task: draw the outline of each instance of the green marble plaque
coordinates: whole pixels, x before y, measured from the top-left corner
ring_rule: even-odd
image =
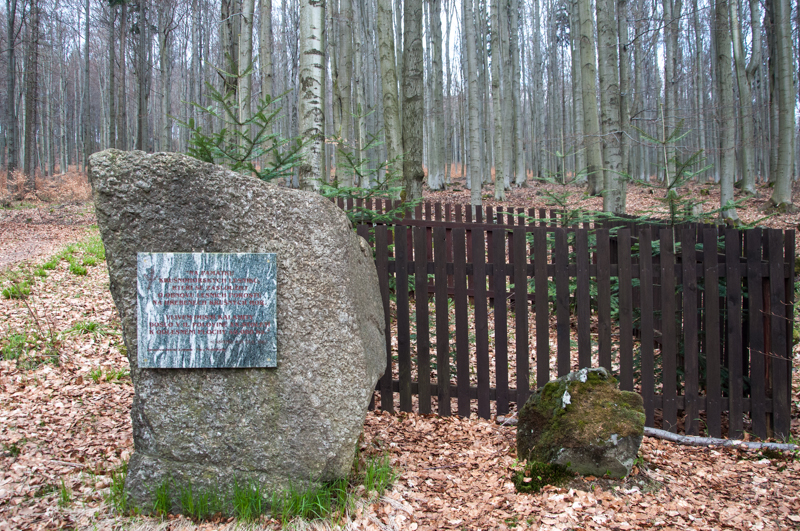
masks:
[[[138,363],[140,368],[239,368],[276,367],[276,255],[271,253],[137,253],[138,341]]]

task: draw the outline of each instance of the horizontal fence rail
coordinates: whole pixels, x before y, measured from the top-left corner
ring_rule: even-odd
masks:
[[[643,395],[647,425],[694,435],[704,428],[710,436],[740,437],[746,427],[760,437],[789,434],[790,422],[791,362],[795,241],[794,232],[771,229],[740,230],[709,225],[668,226],[621,220],[590,221],[575,227],[563,212],[475,210],[467,207],[426,203],[402,219],[358,225],[356,230],[373,245],[387,328],[387,371],[378,385],[381,409],[407,411],[432,412],[450,416],[454,399],[457,415],[468,416],[474,411],[483,418],[508,413],[513,403],[521,406],[536,388],[579,367],[603,366],[615,373],[621,389],[638,391]],[[398,206],[386,200],[360,205],[381,214]],[[359,202],[339,203],[345,207],[359,207]]]

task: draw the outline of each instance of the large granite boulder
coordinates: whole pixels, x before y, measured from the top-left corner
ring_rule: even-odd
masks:
[[[636,458],[643,436],[645,417],[642,398],[636,393],[618,390],[616,380],[603,367],[576,371],[548,383],[531,396],[520,412],[517,431],[517,458],[564,465],[574,472],[585,475],[623,477],[629,473]]]
[[[354,234],[344,213],[329,201],[313,193],[282,188],[178,154],[106,151],[91,156],[89,173],[100,231],[105,246],[112,295],[121,318],[135,393],[131,412],[135,449],[129,464],[126,488],[132,503],[146,511],[151,508],[155,490],[167,481],[173,493],[184,486],[225,496],[235,485],[259,484],[264,492],[302,487],[345,476],[349,471],[372,393],[386,363],[382,305],[372,253],[366,241]],[[256,369],[142,369],[137,365],[137,252],[201,252],[277,253],[277,367]]]

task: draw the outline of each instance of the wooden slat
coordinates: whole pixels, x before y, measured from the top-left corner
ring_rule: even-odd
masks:
[[[639,256],[640,281],[641,341],[640,348],[642,393],[646,418],[646,426],[654,427],[654,398],[655,380],[654,355],[653,300],[653,274],[651,234],[650,228],[645,228],[639,232]]]
[[[504,415],[509,412],[508,387],[509,383],[508,368],[508,333],[506,285],[506,231],[503,227],[492,230],[493,237],[494,275],[494,296],[495,358],[495,374],[497,394],[497,400],[496,404],[497,414]]]
[[[673,432],[677,432],[677,407],[676,403],[677,391],[677,361],[678,333],[676,323],[675,262],[672,230],[662,230],[660,237],[660,265],[661,287],[662,316],[661,323],[662,338],[661,349],[662,358],[663,404],[663,424],[662,429]]]
[[[750,369],[749,373],[750,381],[750,390],[752,429],[758,438],[764,438],[768,436],[767,430],[765,404],[766,376],[765,372],[766,368],[764,352],[764,321],[762,284],[763,280],[760,269],[762,254],[762,231],[758,229],[752,229],[745,232],[745,243],[747,263],[748,315],[749,347]]]
[[[470,399],[469,390],[470,386],[469,331],[468,313],[465,233],[465,229],[453,229],[454,276],[454,289],[456,358],[458,398],[458,414],[463,417],[470,417]]]
[[[575,248],[577,271],[577,287],[575,297],[577,309],[577,324],[578,342],[579,368],[591,367],[591,344],[590,329],[591,325],[590,304],[590,283],[588,237],[588,231],[579,229],[576,233]]]
[[[446,240],[444,227],[436,227],[434,232],[435,270],[436,301],[435,299],[436,311],[437,357],[437,382],[439,390],[438,401],[438,411],[440,415],[449,416],[451,412],[449,389],[450,389],[450,363],[449,318],[446,261]]]
[[[704,232],[703,240],[704,282],[704,324],[706,351],[706,419],[709,437],[721,437],[721,423],[722,401],[720,365],[721,347],[720,343],[719,308],[719,280],[717,242],[717,232],[715,228],[706,228]]]
[[[424,226],[417,226],[413,228],[414,244],[416,321],[417,339],[417,365],[419,388],[419,412],[425,414],[431,413],[431,401],[430,378],[431,370],[430,353],[428,293],[426,230]]]
[[[442,204],[438,202],[434,204],[434,220],[437,221],[441,221],[442,219]]]
[[[490,419],[490,400],[489,396],[490,372],[488,345],[488,329],[486,287],[484,234],[483,230],[472,230],[472,249],[474,289],[475,332],[476,336],[476,366],[478,382],[478,414],[481,418]]]
[[[530,394],[529,339],[528,314],[528,300],[527,293],[528,281],[526,264],[528,256],[525,227],[519,226],[514,229],[513,236],[513,247],[512,254],[514,261],[514,287],[515,305],[514,303],[516,336],[517,410],[520,410],[527,400]]]
[[[743,407],[742,403],[743,393],[742,349],[741,290],[741,280],[739,268],[740,246],[739,231],[733,228],[728,228],[725,233],[726,269],[726,306],[728,367],[729,397],[729,437],[740,439],[743,432]]]
[[[395,229],[396,298],[397,310],[398,363],[398,373],[401,384],[400,389],[400,410],[404,412],[412,412],[411,375],[410,339],[409,318],[408,275],[407,267],[408,263],[407,243],[408,227],[399,224]]]
[[[547,273],[548,257],[547,234],[545,227],[539,227],[534,230],[534,246],[535,292],[537,377],[536,383],[537,389],[542,387],[550,380],[549,369],[550,346],[549,341],[549,326],[548,277]]]
[[[795,254],[795,241],[796,231],[792,229],[784,231],[784,249],[785,253],[784,266],[787,272],[784,284],[784,304],[787,344],[788,354],[785,362],[786,374],[792,374],[792,355],[794,323],[794,296],[796,257]],[[791,384],[791,376],[788,379],[789,384],[786,390],[786,405],[790,404],[792,391]]]
[[[384,319],[386,347],[386,370],[380,381],[381,399],[381,410],[390,412],[394,411],[392,386],[392,369],[393,365],[391,343],[390,301],[389,294],[388,247],[387,226],[375,226],[375,232],[376,270],[377,270],[384,311]]]
[[[618,260],[619,306],[619,338],[620,386],[621,390],[633,391],[633,329],[632,325],[633,315],[632,292],[631,251],[631,242],[630,229],[621,229],[618,234]]]
[[[596,231],[597,249],[597,280],[598,302],[598,334],[599,356],[599,365],[612,372],[611,345],[611,317],[610,294],[610,246],[608,229],[603,228]]]
[[[699,391],[698,311],[697,306],[696,251],[696,230],[694,226],[682,228],[681,235],[681,244],[683,304],[684,344],[684,384],[685,406],[685,434],[690,435],[698,435],[699,412],[697,402]]]
[[[772,372],[773,389],[772,391],[774,432],[777,437],[784,438],[788,436],[791,422],[787,390],[790,385],[790,371],[791,367],[788,356],[786,332],[785,288],[783,271],[784,257],[784,242],[782,230],[774,229],[769,229],[770,295],[771,301],[770,330],[771,340]]]
[[[569,249],[567,244],[566,231],[562,228],[556,228],[555,233],[555,255],[556,313],[557,322],[556,326],[557,344],[557,370],[558,378],[571,372],[570,362],[570,321],[569,298],[569,279],[567,266],[569,254]]]

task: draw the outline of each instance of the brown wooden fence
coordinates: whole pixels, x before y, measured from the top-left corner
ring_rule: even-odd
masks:
[[[513,403],[522,404],[536,387],[579,367],[603,366],[615,372],[622,389],[638,391],[643,395],[648,425],[697,435],[704,427],[709,435],[739,437],[746,427],[760,437],[789,434],[795,232],[761,228],[745,231],[709,225],[664,226],[620,221],[583,223],[581,227],[563,226],[567,214],[550,211],[496,211],[427,203],[409,217],[389,223],[360,224],[356,230],[373,244],[390,341],[386,341],[389,369],[378,385],[382,410],[421,411],[450,415],[452,398],[458,415],[468,416],[475,406],[480,417],[490,418],[493,401],[497,415],[508,413]],[[363,205],[382,213],[393,205],[381,201]]]

